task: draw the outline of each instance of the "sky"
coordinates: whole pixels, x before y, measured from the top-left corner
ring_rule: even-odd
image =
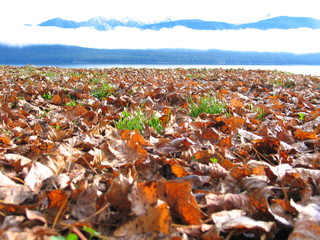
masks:
[[[166,19],[197,19],[235,23],[240,23],[256,21],[267,18],[279,16],[292,16],[320,18],[319,8],[320,4],[319,0],[196,0],[101,0],[12,0],[0,2],[0,43],[21,46],[31,44],[65,44],[98,48],[136,48],[140,49],[151,48],[181,48],[204,49],[215,49],[245,51],[293,52],[298,53],[320,52],[320,30],[303,29],[285,30],[269,30],[265,31],[249,29],[245,30],[235,30],[213,31],[195,30],[179,27],[172,29],[163,29],[159,31],[131,29],[121,27],[104,32],[86,28],[76,29],[62,29],[50,27],[44,28],[34,26],[40,23],[49,19],[58,17],[76,21],[84,21],[97,16],[119,19],[130,18],[146,22],[154,22]],[[24,26],[29,23],[33,26]]]

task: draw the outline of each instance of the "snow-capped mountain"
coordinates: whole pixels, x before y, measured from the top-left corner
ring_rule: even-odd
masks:
[[[273,29],[288,29],[303,28],[320,29],[320,20],[306,17],[293,17],[281,16],[279,17],[269,18],[260,21],[242,24],[232,24],[224,22],[211,21],[207,21],[196,19],[170,20],[168,19],[164,21],[153,23],[143,23],[139,21],[128,19],[117,20],[115,19],[107,19],[103,17],[96,17],[82,22],[78,22],[57,18],[51,19],[37,25],[45,27],[50,26],[64,28],[74,28],[87,27],[94,28],[100,31],[105,31],[113,29],[120,26],[137,28],[145,30],[147,29],[154,30],[159,30],[163,28],[172,28],[177,26],[181,26],[197,30],[230,30],[249,29],[247,28],[264,30]]]
[[[139,28],[145,25],[140,22],[134,20],[128,19],[117,20],[115,19],[107,19],[103,17],[94,17],[94,18],[81,22],[77,22],[69,20],[58,18],[51,19],[41,23],[37,25],[39,26],[43,26],[44,27],[51,26],[63,28],[74,28],[87,27],[94,28],[97,30],[101,31],[105,31],[113,29],[113,28],[121,26]]]

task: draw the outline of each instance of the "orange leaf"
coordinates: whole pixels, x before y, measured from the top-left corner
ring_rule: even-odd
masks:
[[[138,130],[131,130],[123,129],[125,130],[121,130],[121,138],[124,140],[130,140],[137,143],[138,144],[145,146],[150,145],[150,143],[144,139],[142,135],[140,134]]]
[[[231,117],[225,120],[226,125],[228,125],[230,130],[232,131],[239,127],[241,127],[245,124],[246,120],[245,118],[237,117]]]
[[[5,136],[0,136],[0,142],[5,144],[8,145],[12,145],[12,143],[10,139],[11,138],[9,138]]]
[[[53,104],[60,105],[62,104],[62,100],[59,94],[57,94],[53,96],[51,100],[53,103]]]
[[[135,129],[133,136],[132,134],[131,140],[139,144],[144,146],[148,146],[151,145],[149,142],[145,140],[141,134],[136,130]]]
[[[252,172],[252,174],[257,175],[265,176],[266,175],[265,168],[264,166],[257,166],[256,168],[255,166]]]
[[[132,140],[129,140],[127,143],[130,149],[135,151],[135,153],[140,157],[136,160],[140,159],[138,160],[142,159],[146,159],[144,158],[146,157],[148,153],[147,150],[146,150],[138,143]]]
[[[220,140],[218,145],[225,148],[231,148],[232,146],[232,144],[231,137],[226,137]]]
[[[131,130],[123,129],[125,130],[121,130],[121,137],[123,140],[127,140],[131,138],[132,131]]]
[[[235,166],[237,167],[233,167],[230,171],[230,175],[235,179],[240,180],[245,177],[250,175],[250,169],[246,168],[247,167]]]
[[[271,188],[265,187],[266,188],[261,188],[255,189],[255,190],[250,192],[249,196],[250,202],[255,209],[256,211],[265,212],[263,213],[268,212],[268,198],[272,195]]]
[[[316,140],[317,138],[316,133],[314,132],[309,132],[303,131],[299,129],[297,129],[294,134],[294,137],[298,140],[308,140],[306,139]]]
[[[254,140],[254,146],[258,152],[261,152],[267,154],[276,154],[278,151],[280,146],[280,142],[279,140],[275,138],[268,137],[263,139]]]
[[[292,162],[292,160],[288,153],[284,150],[280,150],[279,152],[279,156],[281,163],[286,163],[291,164]]]
[[[132,208],[134,212],[139,216],[141,211],[145,212],[144,211],[147,209],[141,209],[141,204],[145,208],[147,208],[158,201],[158,186],[157,182],[153,181],[148,181],[146,182],[136,182],[133,187],[130,194],[130,200],[132,203]],[[139,206],[140,210],[137,210],[137,206]]]
[[[201,139],[212,141],[213,143],[217,143],[219,141],[220,137],[219,132],[213,128],[206,128],[204,129],[197,134]]]
[[[171,114],[172,109],[170,108],[164,108],[163,111],[164,114],[169,115]]]
[[[191,192],[192,188],[192,183],[189,181],[168,181],[163,184],[165,195],[165,199],[175,215],[178,217],[186,224],[196,225],[201,223],[201,214],[196,201],[195,201],[194,197]]]
[[[76,117],[81,116],[86,114],[87,112],[86,108],[80,104],[77,104],[74,108],[73,112],[72,117]]]
[[[49,201],[49,205],[47,210],[48,214],[47,217],[48,217],[50,221],[54,220],[55,224],[57,220],[63,218],[66,211],[67,210],[68,196],[66,193],[60,190],[52,190],[47,194]]]
[[[176,177],[184,177],[188,175],[189,175],[187,171],[179,165],[177,164],[175,164],[171,166],[171,169],[172,173],[176,175]]]
[[[48,209],[52,210],[50,211],[54,210],[54,211],[59,209],[63,203],[68,197],[65,192],[64,192],[60,190],[51,190],[47,195],[49,200],[49,204]]]
[[[189,126],[192,128],[190,129],[196,130],[203,129],[207,128],[210,124],[212,122],[199,122],[196,121],[194,122],[189,123]]]
[[[164,115],[160,117],[159,120],[162,126],[166,126],[166,125],[170,120],[170,115]]]
[[[243,102],[233,98],[232,100],[231,98],[230,104],[231,102],[231,106],[232,108],[239,107],[244,107],[244,106]]]
[[[224,169],[229,170],[234,167],[234,165],[230,160],[222,158],[219,158],[219,162],[218,160],[219,165],[223,167]]]
[[[204,150],[196,152],[193,156],[196,160],[202,163],[209,163],[210,161],[211,156],[212,158],[212,153],[207,150]]]
[[[167,235],[169,234],[171,219],[169,208],[167,204],[164,203],[158,206],[151,206],[146,214],[137,217],[131,221],[128,222],[119,227],[114,233],[114,236],[119,237],[123,237],[128,238],[126,237],[130,236],[130,238],[141,239],[141,234],[154,233],[161,233]],[[156,239],[159,238],[155,236],[151,239]],[[139,237],[134,237],[135,235],[139,235]]]

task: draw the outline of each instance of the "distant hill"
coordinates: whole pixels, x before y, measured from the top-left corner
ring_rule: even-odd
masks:
[[[38,25],[39,26],[47,27],[52,26],[58,27],[61,28],[77,28],[81,27],[81,23],[73,21],[61,19],[62,18],[55,18],[46,21]]]
[[[151,24],[147,24],[140,27],[142,29],[147,30],[145,29],[155,30],[159,30],[163,28],[171,28],[179,26],[181,26],[197,30],[218,30],[237,29],[236,25],[223,22],[207,21],[195,19],[187,19],[189,20],[184,20],[168,21]]]
[[[320,20],[312,18],[304,17],[289,17],[283,16],[281,17],[277,17],[263,20],[253,23],[242,24],[241,23],[240,28],[254,28],[262,30],[273,29],[288,29],[303,28],[320,29]]]
[[[299,65],[320,65],[320,54],[302,54],[280,53],[237,52],[233,51],[209,50],[173,49],[133,50],[135,49],[98,49],[84,48],[72,46],[56,45],[38,45],[22,47],[11,47],[0,45],[0,65],[24,65],[28,64],[41,65],[50,65],[54,66],[76,64],[177,64],[181,65],[188,64],[227,65]]]
[[[89,20],[88,21],[78,22],[57,18],[51,19],[41,23],[37,26],[42,26],[44,27],[51,26],[63,28],[74,28],[87,27],[94,28],[101,31],[106,31],[120,26],[144,29],[159,30],[163,28],[172,28],[177,26],[181,26],[197,30],[232,30],[246,29],[248,28],[264,30],[273,29],[288,29],[303,28],[320,29],[320,20],[306,17],[295,17],[282,16],[266,19],[260,21],[242,24],[232,24],[224,22],[208,21],[196,19],[173,20],[175,21],[168,20],[150,24],[128,19],[123,20],[107,19],[103,17],[96,17]]]

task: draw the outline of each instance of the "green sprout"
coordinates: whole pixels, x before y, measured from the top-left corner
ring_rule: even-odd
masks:
[[[249,110],[255,113],[257,113],[256,118],[259,119],[263,119],[265,115],[265,113],[263,109],[257,106],[258,107],[255,107],[251,104],[248,105]]]
[[[48,77],[55,77],[56,73],[52,72],[46,72],[44,75]]]
[[[77,105],[77,102],[74,100],[73,100],[69,102],[64,105],[73,107]]]
[[[196,103],[192,100],[189,101],[190,114],[192,117],[196,117],[200,115],[201,113],[216,114],[220,114],[224,112],[226,108],[226,105],[217,99],[218,98],[207,96],[205,96],[200,98],[199,103]]]
[[[42,95],[43,99],[47,100],[51,100],[52,98],[52,94],[51,96],[50,92],[46,92],[48,93],[45,93]]]
[[[109,96],[115,91],[114,86],[108,83],[102,83],[104,84],[94,87],[91,94],[95,97],[101,100],[104,98]]]
[[[53,125],[51,126],[57,130],[60,130],[61,128],[62,127],[58,124]]]
[[[298,119],[303,121],[305,119],[306,115],[305,113],[298,113],[299,117]]]
[[[155,129],[158,133],[162,131],[163,129],[162,123],[161,122],[159,118],[154,115],[152,115],[151,118],[148,119],[147,125]]]
[[[90,238],[89,239],[97,238],[100,239],[107,239],[107,237],[101,235],[101,233],[96,231],[96,230],[89,227],[84,226],[83,229],[86,232],[90,234]]]
[[[260,108],[257,108],[257,113],[258,113],[256,117],[258,119],[263,119],[265,115],[264,110]]]
[[[213,163],[218,163],[220,161],[216,158],[210,158],[210,161]]]
[[[80,238],[74,233],[69,233],[67,237],[66,236],[66,240],[77,240]]]
[[[158,132],[160,132],[164,129],[159,118],[154,115],[153,115],[149,118],[147,118],[143,112],[139,109],[136,109],[136,111],[131,113],[125,110],[121,112],[119,120],[116,123],[116,128],[121,129],[135,130],[139,130],[141,132],[147,125],[153,128]]]

